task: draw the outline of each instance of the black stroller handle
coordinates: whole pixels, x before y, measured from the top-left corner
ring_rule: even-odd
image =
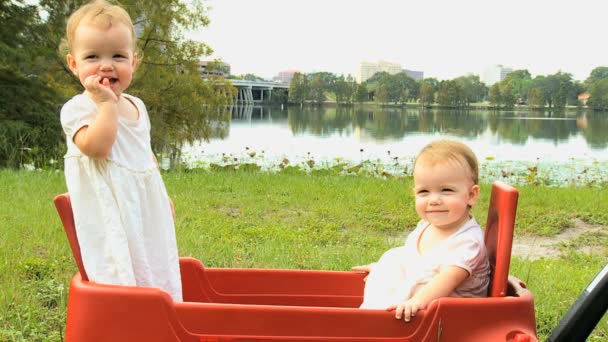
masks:
[[[573,305],[552,332],[547,342],[560,342],[585,341],[608,309],[608,264],[606,264],[577,299]]]

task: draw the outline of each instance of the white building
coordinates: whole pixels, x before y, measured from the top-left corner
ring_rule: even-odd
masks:
[[[372,77],[375,73],[380,72],[386,72],[390,74],[396,74],[404,71],[399,63],[383,61],[373,62],[364,61],[360,65],[357,75],[357,82],[361,83],[367,80]]]
[[[506,75],[507,75],[513,71],[513,69],[509,67],[505,67],[502,65],[495,65],[485,69],[483,73],[481,78],[482,82],[486,84],[488,87],[505,79]]]

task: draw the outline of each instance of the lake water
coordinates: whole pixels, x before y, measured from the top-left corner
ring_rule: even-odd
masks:
[[[594,181],[605,182],[608,177],[608,113],[597,114],[580,112],[548,113],[515,110],[496,112],[484,110],[465,111],[404,109],[314,108],[287,107],[283,109],[274,107],[234,107],[229,125],[223,128],[221,137],[214,137],[208,142],[201,141],[184,148],[184,160],[189,167],[198,167],[214,163],[226,165],[232,163],[253,163],[274,169],[285,158],[293,165],[302,165],[313,159],[316,165],[330,165],[343,162],[353,165],[367,160],[392,167],[391,173],[401,172],[424,145],[436,139],[447,138],[462,141],[472,148],[482,163],[492,164],[493,172],[511,174],[519,167],[524,178],[529,166],[552,165],[544,171],[560,174],[545,174],[544,177],[572,179],[581,173],[592,175]],[[588,172],[590,166],[595,169]]]
[[[537,160],[562,162],[574,159],[591,161],[608,159],[608,113],[595,114],[570,112],[556,114],[521,111],[498,112],[484,111],[457,111],[443,110],[421,111],[417,109],[391,110],[364,110],[348,108],[305,108],[237,107],[233,109],[231,122],[223,138],[213,138],[208,142],[200,142],[188,147],[186,151],[192,158],[216,155],[238,155],[252,152],[263,153],[269,158],[332,160],[339,158],[355,161],[399,157],[413,157],[425,145],[434,139],[445,138],[463,141],[473,148],[479,159],[489,159],[515,161],[532,161]]]

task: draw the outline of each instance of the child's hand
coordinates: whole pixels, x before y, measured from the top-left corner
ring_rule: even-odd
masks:
[[[416,300],[415,297],[397,305],[392,305],[386,309],[389,311],[395,310],[395,318],[400,320],[403,316],[404,322],[409,322],[417,313],[418,311],[426,308],[427,304]]]
[[[351,270],[356,272],[369,274],[369,273],[371,270],[372,263],[367,265],[355,266],[351,268]],[[369,275],[366,275],[363,280],[366,281],[368,276]]]
[[[84,86],[86,90],[97,104],[105,102],[111,102],[118,103],[118,98],[115,94],[110,87],[110,80],[97,75],[90,75],[85,79]]]

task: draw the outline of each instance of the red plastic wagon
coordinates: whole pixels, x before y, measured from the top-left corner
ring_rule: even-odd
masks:
[[[519,279],[508,275],[518,194],[516,189],[502,182],[493,183],[485,234],[485,241],[492,267],[492,281],[487,298],[441,298],[434,301],[408,323],[395,319],[393,311],[357,309],[362,301],[364,283],[363,274],[352,272],[304,270],[209,268],[194,258],[180,258],[184,302],[173,302],[168,293],[156,288],[132,287],[99,284],[88,281],[82,262],[68,194],[58,195],[54,201],[66,232],[79,271],[72,279],[69,292],[66,331],[66,341],[355,341],[432,341],[451,342],[474,341],[537,341],[533,295]]]

